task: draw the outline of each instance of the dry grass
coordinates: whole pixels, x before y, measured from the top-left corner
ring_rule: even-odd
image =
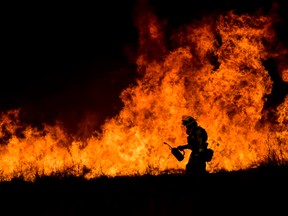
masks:
[[[35,182],[26,182],[19,178],[0,183],[1,205],[2,210],[8,211],[12,215],[20,214],[25,215],[110,215],[118,214],[133,215],[227,215],[266,215],[271,211],[272,215],[279,215],[287,210],[286,206],[288,191],[288,165],[263,164],[265,165],[253,169],[230,172],[222,171],[218,173],[209,174],[206,178],[196,180],[191,177],[180,173],[176,174],[165,173],[155,176],[149,174],[142,176],[108,178],[104,176],[93,180],[87,180],[83,177],[74,177],[61,172],[52,176],[39,176]]]

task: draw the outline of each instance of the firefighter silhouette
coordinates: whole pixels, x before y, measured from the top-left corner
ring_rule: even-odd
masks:
[[[188,149],[192,150],[188,161],[186,165],[186,173],[193,176],[197,177],[201,177],[207,174],[206,168],[206,164],[207,160],[206,155],[208,147],[208,145],[207,141],[208,137],[207,133],[205,129],[198,125],[197,121],[192,117],[191,116],[187,116],[182,119],[182,123],[186,128],[186,134],[188,135],[187,140],[187,144],[178,146],[177,149],[181,151],[185,150],[183,149]]]

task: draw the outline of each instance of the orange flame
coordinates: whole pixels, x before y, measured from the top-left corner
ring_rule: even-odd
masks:
[[[269,45],[275,43],[275,33],[272,28],[273,16],[254,14],[237,15],[232,12],[216,17],[211,16],[181,28],[171,37],[176,45],[170,52],[164,42],[162,25],[153,13],[138,18],[139,30],[139,52],[137,63],[141,78],[137,79],[137,84],[126,89],[120,95],[124,106],[117,116],[106,120],[101,134],[97,132],[84,143],[66,134],[60,123],[54,127],[46,125],[43,132],[29,126],[22,128],[18,118],[19,110],[12,110],[1,116],[0,172],[1,180],[10,180],[15,177],[23,176],[25,180],[32,181],[39,175],[51,175],[57,172],[64,172],[77,176],[82,175],[83,168],[90,171],[84,174],[87,179],[103,176],[140,175],[150,173],[155,175],[168,170],[183,170],[188,159],[187,154],[182,162],[178,162],[163,143],[165,141],[174,146],[186,143],[186,134],[181,125],[181,115],[192,115],[207,130],[209,146],[215,151],[214,158],[208,164],[208,172],[215,172],[222,170],[238,170],[257,166],[273,156],[279,162],[288,160],[288,95],[284,100],[273,112],[276,120],[272,122],[266,116],[265,104],[267,95],[271,94],[273,81],[261,61],[274,56],[280,59],[288,53],[283,49],[277,50],[278,54],[269,50]],[[287,81],[288,66],[283,64],[279,68],[283,81]],[[217,58],[217,65],[211,61],[211,56]]]

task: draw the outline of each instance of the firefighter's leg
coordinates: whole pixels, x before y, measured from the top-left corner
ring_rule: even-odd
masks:
[[[196,171],[195,160],[193,156],[191,154],[188,162],[186,165],[186,174],[190,175],[194,175]]]
[[[205,160],[201,160],[201,159],[197,161],[197,176],[199,176],[201,178],[206,176],[207,174],[206,168],[206,164]]]

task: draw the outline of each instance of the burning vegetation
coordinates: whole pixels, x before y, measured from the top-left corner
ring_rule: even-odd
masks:
[[[83,176],[88,179],[104,176],[125,176],[142,175],[148,173],[155,175],[165,172],[174,172],[184,169],[188,157],[179,163],[162,143],[166,141],[174,146],[186,143],[186,135],[181,125],[181,118],[184,114],[193,116],[207,130],[209,147],[214,150],[214,158],[208,163],[207,170],[212,173],[222,170],[232,171],[256,167],[270,160],[278,164],[288,163],[288,95],[284,93],[276,102],[272,97],[275,81],[271,74],[277,74],[278,82],[287,85],[288,80],[287,49],[277,38],[277,33],[274,28],[275,23],[279,22],[277,15],[277,6],[267,14],[260,10],[254,13],[237,13],[233,11],[211,14],[175,29],[167,34],[165,21],[158,18],[152,10],[147,9],[144,16],[138,15],[135,20],[139,34],[138,53],[136,61],[138,76],[136,83],[123,90],[120,96],[124,106],[117,115],[111,118],[107,118],[102,126],[101,132],[97,131],[84,141],[67,132],[60,122],[54,126],[43,124],[43,128],[36,128],[22,123],[19,119],[20,109],[3,112],[0,117],[0,176],[2,181],[7,181],[20,176],[31,182],[38,176],[62,172],[75,176]],[[140,7],[138,14],[144,13],[145,7]],[[274,69],[268,68],[272,61],[275,65]]]

